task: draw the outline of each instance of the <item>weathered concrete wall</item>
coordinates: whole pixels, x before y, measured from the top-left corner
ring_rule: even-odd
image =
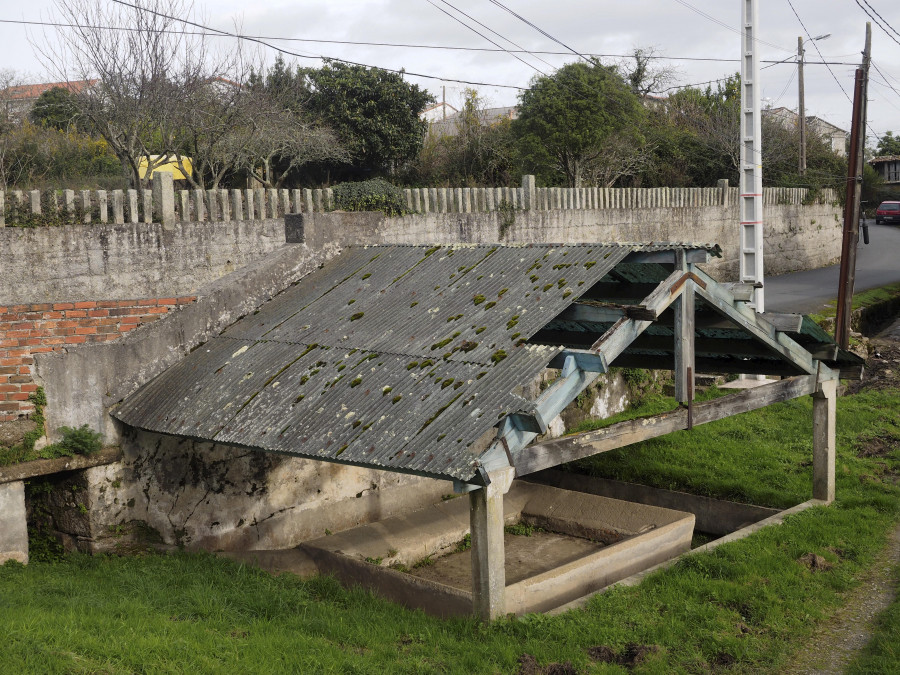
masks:
[[[313,248],[329,242],[343,245],[365,243],[503,243],[662,242],[718,243],[723,249],[723,258],[713,260],[710,269],[723,280],[735,277],[738,269],[738,216],[735,206],[693,206],[658,208],[582,210],[520,211],[477,213],[429,213],[390,219],[374,213],[311,213],[286,216],[288,241],[304,241]],[[772,275],[824,266],[834,261],[840,254],[841,228],[839,207],[830,204],[786,205],[771,204],[765,210],[767,237],[765,242],[766,274]]]
[[[58,227],[0,228],[0,305],[93,300],[111,300],[192,295],[200,287],[249,264],[285,245],[283,219],[247,221],[178,223],[167,229],[156,223],[69,225]]]
[[[0,565],[9,560],[15,560],[24,564],[28,562],[28,540],[26,526],[26,517],[23,481],[15,481],[0,484]]]
[[[199,442],[130,429],[123,440],[123,462],[95,469],[89,491],[93,551],[114,550],[118,525],[139,520],[160,534],[164,543],[181,545],[193,549],[222,550],[263,550],[293,547],[306,540],[422,507],[441,500],[441,496],[452,493],[452,483],[405,475],[258,452],[226,445]]]

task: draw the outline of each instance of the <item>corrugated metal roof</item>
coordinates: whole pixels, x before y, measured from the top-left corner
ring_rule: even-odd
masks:
[[[516,392],[531,381],[561,349],[555,346],[528,345],[524,343],[632,252],[712,247],[654,244],[545,245],[379,246],[350,248],[214,338],[125,400],[113,413],[121,421],[147,430],[320,459],[468,480],[478,471],[475,462],[494,435],[493,429],[508,412],[528,411],[532,404]]]

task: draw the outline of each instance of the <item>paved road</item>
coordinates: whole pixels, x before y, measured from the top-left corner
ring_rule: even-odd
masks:
[[[765,309],[771,311],[810,313],[816,311],[838,296],[839,266],[830,267],[784,275],[765,279]],[[900,227],[893,225],[876,225],[870,219],[870,245],[863,244],[861,235],[858,251],[854,293],[900,281]]]

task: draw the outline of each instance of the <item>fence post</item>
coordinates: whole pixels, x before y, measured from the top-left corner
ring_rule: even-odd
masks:
[[[536,208],[535,202],[536,190],[535,175],[523,175],[522,180],[523,202],[522,207],[526,210],[531,210]]]
[[[152,175],[152,202],[155,215],[163,226],[164,231],[172,229],[175,222],[175,208],[173,174],[167,171],[158,171]],[[145,201],[145,215],[146,217],[147,206]],[[153,222],[151,217],[147,222]]]

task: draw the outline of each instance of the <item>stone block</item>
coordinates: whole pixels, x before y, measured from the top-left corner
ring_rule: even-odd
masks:
[[[28,540],[24,488],[24,481],[16,481],[0,484],[0,565],[9,560],[15,560],[24,564],[28,563]]]

